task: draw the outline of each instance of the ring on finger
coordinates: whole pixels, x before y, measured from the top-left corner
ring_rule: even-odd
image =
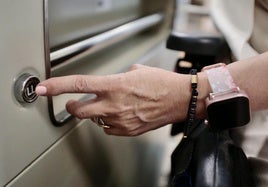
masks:
[[[111,126],[106,124],[101,117],[93,117],[92,121],[94,122],[99,126],[103,128],[107,129],[111,128]]]
[[[101,117],[98,117],[98,124],[103,128],[108,129],[112,126],[106,124]]]

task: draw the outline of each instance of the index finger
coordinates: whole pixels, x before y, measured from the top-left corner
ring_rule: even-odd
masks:
[[[69,75],[71,76],[66,76],[51,78],[42,82],[38,84],[35,90],[35,91],[37,95],[46,96],[54,96],[65,93],[93,93],[98,94],[103,92],[107,90],[106,86],[111,84],[110,83],[111,78],[107,76],[102,76],[82,75]]]

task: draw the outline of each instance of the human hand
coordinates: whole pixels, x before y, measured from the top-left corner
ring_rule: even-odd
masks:
[[[183,75],[157,68],[149,67],[141,65],[133,65],[130,71],[124,73],[104,76],[76,75],[53,78],[41,82],[36,89],[36,94],[47,96],[53,96],[65,93],[87,93],[96,94],[96,98],[84,102],[72,100],[67,102],[66,108],[69,113],[81,119],[100,117],[108,125],[112,128],[105,128],[104,131],[108,134],[124,136],[135,136],[171,123],[184,120],[186,117],[190,95],[190,75]]]

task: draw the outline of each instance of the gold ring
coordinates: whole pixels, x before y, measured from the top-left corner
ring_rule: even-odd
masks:
[[[112,127],[106,124],[105,123],[101,117],[93,117],[92,121],[94,122],[99,126],[106,129],[110,129],[108,128]]]

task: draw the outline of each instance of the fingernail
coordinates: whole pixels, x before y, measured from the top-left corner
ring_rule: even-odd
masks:
[[[35,90],[35,92],[36,94],[41,96],[46,94],[47,92],[47,88],[44,86],[37,86]]]

